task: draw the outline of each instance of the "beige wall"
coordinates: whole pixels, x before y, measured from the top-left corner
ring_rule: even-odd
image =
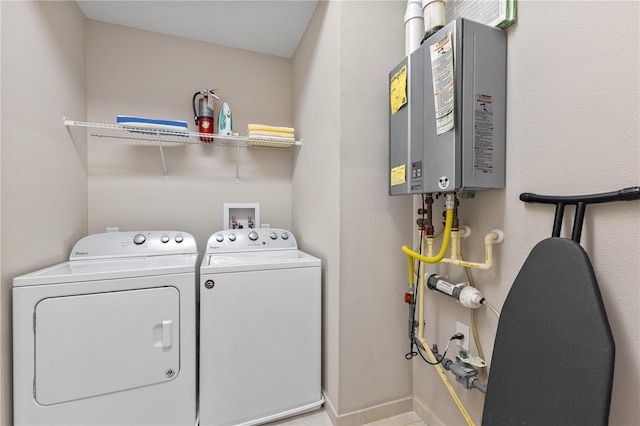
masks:
[[[291,226],[291,167],[293,151],[264,149],[240,149],[239,183],[235,182],[236,164],[236,149],[221,146],[176,144],[164,148],[169,179],[164,181],[159,147],[155,144],[89,137],[89,233],[104,232],[106,227],[118,227],[122,230],[145,229],[179,229],[194,234],[201,252],[212,233],[223,228],[223,203],[260,203],[261,222],[287,229]],[[198,131],[194,124],[191,101],[194,92],[208,88],[216,88],[219,96],[231,106],[234,130],[245,136],[248,123],[262,123],[283,126],[292,126],[291,60],[287,59],[88,20],[87,33],[87,121],[102,123],[114,123],[118,114],[188,121],[191,131]],[[222,102],[215,101],[215,121],[217,126],[217,115]]]
[[[411,367],[404,357],[408,347],[406,340],[406,306],[403,300],[406,265],[399,250],[411,234],[414,225],[405,216],[411,204],[409,197],[388,197],[388,102],[389,96],[388,71],[401,60],[404,44],[403,31],[398,31],[404,12],[404,3],[391,1],[375,2],[342,2],[341,39],[341,91],[340,110],[342,117],[340,153],[341,182],[340,207],[341,236],[340,317],[341,346],[340,361],[340,411],[349,412],[411,397]]]
[[[517,197],[523,192],[550,194],[579,194],[609,191],[640,184],[639,79],[639,2],[546,2],[518,1],[518,23],[508,30],[507,185],[506,190],[481,192],[474,200],[462,200],[460,218],[474,229],[471,237],[463,243],[463,253],[472,260],[483,260],[482,235],[495,227],[505,231],[505,241],[496,247],[496,267],[490,272],[473,272],[476,283],[490,302],[501,308],[510,287],[526,257],[535,244],[551,234],[554,210],[552,206],[523,204]],[[640,273],[640,201],[588,206],[581,243],[590,256],[601,290],[616,343],[616,363],[610,421],[612,425],[636,425],[640,414],[638,406],[640,375],[639,291]],[[465,424],[464,420],[432,367],[416,359],[414,363],[414,395],[446,425]],[[428,341],[442,346],[455,331],[455,320],[469,321],[469,312],[448,298],[429,292],[427,307]],[[478,310],[479,331],[486,358],[490,361],[497,320],[486,309]],[[480,424],[483,400],[480,393],[467,391],[454,381],[454,386],[475,422]],[[571,347],[549,348],[549,362],[560,356],[570,356]],[[435,268],[450,273],[451,278],[465,280],[463,271],[453,268]],[[565,225],[569,236],[574,209],[568,209]]]
[[[79,138],[80,150],[76,148],[62,123],[63,116],[73,116],[83,121],[86,113],[86,85],[84,17],[75,2],[4,2],[0,3],[1,17],[1,40],[2,90],[0,99],[2,119],[1,134],[1,202],[2,206],[1,229],[2,272],[0,297],[1,323],[1,387],[0,424],[11,424],[11,290],[13,277],[64,260],[75,242],[87,233],[87,187],[86,172],[83,165],[86,140]]]
[[[305,145],[296,159],[293,180],[293,214],[294,228],[309,250],[323,259],[323,332],[323,385],[330,413],[339,422],[356,423],[410,407],[411,387],[411,363],[404,360],[406,330],[405,307],[402,297],[406,264],[392,260],[400,258],[398,248],[411,238],[411,198],[388,198],[386,169],[388,148],[387,87],[388,72],[402,57],[404,40],[401,26],[388,25],[389,21],[402,22],[405,6],[400,2],[344,2],[321,2],[294,56],[294,101],[295,123],[304,133]],[[361,411],[383,404],[383,409],[358,416]]]
[[[293,176],[293,229],[303,248],[322,259],[322,286],[323,290],[322,385],[330,404],[337,404],[339,392],[339,330],[340,312],[339,308],[340,276],[340,223],[338,215],[340,196],[340,88],[338,83],[340,79],[340,66],[338,54],[340,47],[340,33],[336,29],[340,21],[340,11],[338,3],[320,2],[302,39],[293,58],[294,124],[300,131],[305,144],[295,158]]]

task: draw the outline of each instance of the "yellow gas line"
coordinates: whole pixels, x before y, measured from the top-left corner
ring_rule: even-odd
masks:
[[[442,245],[438,255],[431,257],[427,257],[413,251],[406,246],[402,246],[402,250],[408,257],[408,281],[410,288],[414,285],[414,268],[413,259],[419,260],[418,301],[419,316],[418,329],[418,340],[425,350],[432,363],[437,363],[437,360],[424,338],[424,275],[422,269],[423,263],[438,263],[443,259],[448,249],[451,237],[451,232],[453,221],[454,197],[447,195],[445,228]],[[474,424],[441,367],[442,366],[436,364],[435,367],[439,375],[467,422],[469,426],[474,426]],[[431,255],[431,247],[429,247],[428,255]]]
[[[413,285],[414,268],[413,263],[413,258],[425,263],[438,263],[443,259],[448,249],[451,236],[451,232],[453,220],[453,206],[450,210],[447,206],[445,227],[442,245],[439,253],[433,257],[426,257],[410,249],[406,246],[402,246],[402,251],[408,256],[409,276],[409,286]]]

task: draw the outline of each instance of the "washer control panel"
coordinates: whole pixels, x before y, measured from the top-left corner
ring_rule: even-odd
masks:
[[[211,235],[207,244],[206,253],[236,252],[241,251],[272,250],[297,249],[297,243],[295,238],[291,232],[287,230],[271,228],[255,228],[253,229],[231,229],[219,231]]]
[[[121,257],[132,257],[166,255],[183,254],[197,254],[197,246],[194,238],[191,234],[180,231],[134,231],[130,232],[110,232],[90,235],[79,240],[72,250],[69,260],[94,259]]]

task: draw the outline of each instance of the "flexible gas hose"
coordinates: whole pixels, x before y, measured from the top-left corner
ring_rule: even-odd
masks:
[[[422,272],[419,279],[419,297],[418,301],[419,305],[418,335],[418,339],[424,348],[432,363],[437,363],[437,359],[436,359],[424,338],[424,280]],[[436,364],[434,366],[443,382],[463,415],[469,426],[474,426],[474,424],[468,413],[450,383],[440,365]]]
[[[414,269],[413,262],[414,258],[422,262],[429,263],[437,263],[443,259],[448,249],[451,236],[451,232],[453,220],[453,205],[450,209],[447,204],[445,227],[442,245],[439,253],[433,257],[426,257],[412,250],[406,246],[402,246],[402,250],[408,257],[408,263],[409,267],[408,282],[411,287],[413,284]]]

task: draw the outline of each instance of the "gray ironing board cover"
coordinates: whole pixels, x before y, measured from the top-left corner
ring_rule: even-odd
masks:
[[[538,243],[527,258],[514,283],[503,306],[496,336],[482,420],[482,425],[607,425],[612,389],[615,346],[597,281],[589,258],[577,241],[553,236]]]

